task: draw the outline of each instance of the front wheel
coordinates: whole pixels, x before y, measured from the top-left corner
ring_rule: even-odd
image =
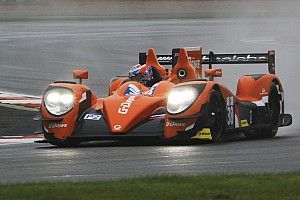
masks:
[[[209,125],[211,132],[212,140],[213,142],[217,142],[221,141],[221,136],[224,130],[225,120],[225,105],[220,92],[216,90],[212,90],[210,97],[209,103],[210,107],[210,115]]]

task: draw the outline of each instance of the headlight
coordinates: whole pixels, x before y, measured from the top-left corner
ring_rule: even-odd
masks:
[[[183,111],[191,105],[197,97],[198,95],[198,93],[196,89],[192,87],[188,86],[182,86],[180,87],[176,87],[171,90],[168,96],[167,103],[167,111],[172,114],[176,114],[181,112]]]
[[[47,109],[51,114],[56,115],[62,115],[66,113],[72,109],[74,105],[74,95],[72,90],[64,88],[55,88],[50,90],[45,93],[44,98],[45,105]]]

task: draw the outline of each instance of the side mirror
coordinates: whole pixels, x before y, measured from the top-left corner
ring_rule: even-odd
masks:
[[[79,83],[82,84],[82,79],[88,79],[88,70],[74,70],[73,73],[73,78],[75,79],[79,79]]]
[[[213,80],[214,77],[222,77],[222,69],[220,68],[216,68],[212,69],[205,69],[205,77],[209,77],[209,80]]]

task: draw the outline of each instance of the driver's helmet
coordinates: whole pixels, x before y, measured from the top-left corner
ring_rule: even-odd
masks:
[[[133,66],[129,72],[129,78],[132,80],[137,81],[149,87],[153,85],[154,81],[156,82],[155,75],[154,71],[155,71],[154,67],[152,66],[146,67],[146,65],[142,65],[138,64],[138,65]]]
[[[151,66],[149,66],[146,70],[144,74],[144,76],[141,81],[144,85],[149,86],[151,86],[151,82],[153,78],[153,67]]]
[[[139,64],[132,66],[129,72],[129,78],[137,77],[138,76],[142,74],[145,69],[143,69],[143,66]]]

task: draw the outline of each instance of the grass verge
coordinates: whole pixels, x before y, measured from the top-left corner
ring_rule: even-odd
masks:
[[[11,199],[28,199],[32,200],[39,199],[93,199],[170,199],[174,200],[177,199],[214,199],[218,200],[235,199],[273,199],[271,200],[279,199],[283,200],[288,199],[300,199],[300,172],[292,172],[294,173],[276,174],[250,175],[212,175],[190,176],[180,176],[174,175],[126,179],[115,181],[76,182],[62,182],[40,183],[16,184],[0,185],[0,196],[2,200]]]

